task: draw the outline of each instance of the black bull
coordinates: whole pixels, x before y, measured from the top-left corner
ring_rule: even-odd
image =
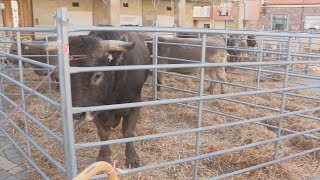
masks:
[[[98,72],[71,74],[73,106],[85,106],[117,104],[136,102],[141,102],[141,94],[142,88],[149,74],[149,70],[136,70],[132,71]],[[70,55],[83,55],[93,56],[93,58],[77,61],[71,61],[71,66],[96,66],[129,65],[134,65],[151,64],[150,58],[150,54],[144,43],[136,33],[125,33],[129,42],[135,42],[135,47],[130,47],[133,49],[122,52],[111,52],[112,61],[106,59],[106,55],[95,57],[95,54],[91,55],[91,52],[95,52],[96,47],[92,46],[93,42],[88,43],[88,40],[92,41],[93,37],[99,37],[106,40],[119,40],[124,33],[119,32],[92,32],[85,38],[77,38],[70,41]],[[137,121],[139,116],[140,108],[129,108],[124,109],[95,112],[87,112],[75,115],[75,118],[86,120],[93,119],[98,130],[98,135],[102,141],[108,140],[111,132],[111,129],[119,125],[122,118],[122,133],[125,138],[134,136]],[[140,165],[139,157],[135,149],[133,142],[127,142],[125,153],[127,166],[136,167]],[[101,147],[98,156],[98,160],[110,161],[111,152],[110,147],[106,145]]]
[[[84,59],[70,61],[70,66],[75,67],[113,66],[116,65],[140,65],[151,64],[149,51],[140,37],[137,33],[109,32],[92,32],[88,35],[84,36],[75,36],[69,38],[70,56],[77,55],[84,55]],[[130,71],[120,71],[88,72],[71,74],[72,103],[73,107],[82,107],[104,105],[138,102],[141,102],[141,93],[143,85],[150,73],[149,70],[134,70]],[[100,139],[103,141],[108,140],[111,132],[111,129],[119,125],[122,118],[122,131],[125,138],[134,136],[136,128],[136,124],[139,117],[140,108],[129,108],[124,109],[94,112],[85,112],[73,115],[75,120],[86,121],[93,120],[96,125]],[[140,161],[133,142],[127,142],[125,152],[126,160],[126,164],[131,167],[136,167],[140,165]],[[45,52],[45,48],[55,55],[57,50],[50,49],[44,44],[35,46],[30,44],[24,43],[23,50],[25,46],[33,50],[28,52],[31,55],[38,55],[35,53],[41,53]],[[101,147],[97,159],[110,162],[111,150],[109,146],[106,145]],[[49,63],[57,66],[57,61],[53,61]],[[38,60],[43,62],[43,59]]]

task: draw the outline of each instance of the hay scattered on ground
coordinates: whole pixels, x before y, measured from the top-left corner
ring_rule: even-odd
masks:
[[[197,110],[174,104],[169,104],[142,108],[137,131],[138,136],[181,130],[197,127]],[[261,141],[276,137],[276,130],[268,127],[250,123],[201,133],[201,154],[216,151]],[[274,156],[274,143],[264,145],[205,159],[199,161],[199,179],[204,179],[255,165],[272,160]],[[141,159],[143,166],[194,156],[195,142],[195,134],[186,134],[173,137],[160,138],[136,142],[136,147]],[[235,176],[228,179],[310,179],[320,173],[319,163],[320,153],[317,152]],[[228,114],[242,118],[253,118],[279,114],[270,110],[252,107],[234,102],[234,100],[250,103],[257,103],[262,106],[280,110],[282,94],[269,93],[258,95],[233,97],[225,100],[220,99],[203,101],[204,109]],[[62,137],[63,136],[61,118],[59,110],[37,98],[32,98],[27,103],[28,112],[40,120],[43,124]],[[189,162],[181,164],[124,176],[123,179],[192,179],[194,162]],[[63,146],[32,122],[29,120],[29,135],[53,157],[63,165]],[[280,157],[320,146],[320,142],[306,137],[297,137],[280,143]],[[297,116],[283,117],[283,127],[291,130],[302,131],[320,127],[320,122]],[[64,177],[50,162],[47,158],[32,146],[32,158],[51,179],[60,179]],[[80,124],[75,131],[76,143],[99,141],[94,123],[89,122]],[[320,105],[319,101],[296,97],[287,95],[286,103],[286,110],[293,111],[317,107]],[[198,83],[194,80],[176,77],[168,74],[164,80],[164,84],[198,92]],[[98,148],[88,148],[77,151],[79,172],[94,160],[98,153]],[[203,111],[202,126],[209,126],[238,121],[232,118]],[[112,160],[118,160],[118,167],[125,170],[124,144],[111,145],[112,151]],[[251,86],[256,85],[252,77],[229,73],[228,82]],[[161,98],[175,98],[190,97],[194,95],[163,88],[157,95]],[[283,83],[267,78],[261,78],[260,87],[267,88],[281,88]],[[7,123],[7,128],[21,145],[25,145],[26,140]],[[20,113],[16,113],[13,118],[19,127],[24,128],[23,117]],[[320,94],[309,90],[296,90],[295,93],[320,97]],[[111,139],[122,137],[121,128],[113,128]],[[227,86],[228,93],[250,91],[247,89]],[[31,166],[27,163],[30,174],[30,179],[36,179],[40,178]],[[26,72],[27,80],[38,81],[41,79],[31,72]],[[9,85],[6,92],[19,92],[17,86]],[[278,126],[278,119],[273,119],[264,122],[270,125]],[[150,95],[152,89],[148,86],[144,86],[143,95]],[[320,118],[320,112],[311,112],[307,114]],[[48,93],[46,85],[38,91],[42,93]],[[189,105],[197,106],[199,102],[188,102]],[[238,70],[232,70],[236,73],[250,73]],[[215,94],[219,94],[219,85],[216,86]],[[17,102],[21,98],[11,97]],[[52,97],[55,101],[59,101],[59,97]],[[205,89],[210,85],[206,82]],[[7,112],[13,107],[8,106]],[[319,136],[319,132],[312,135]],[[53,90],[54,95],[58,93]]]

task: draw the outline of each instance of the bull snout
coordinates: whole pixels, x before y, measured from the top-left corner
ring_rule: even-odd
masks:
[[[83,112],[81,113],[73,114],[73,118],[74,120],[83,121],[90,121],[94,120],[94,113],[92,112]]]
[[[82,121],[80,120],[84,119],[85,115],[85,112],[83,112],[81,113],[73,114],[73,119],[75,120]]]
[[[74,114],[73,115],[74,128],[77,128],[82,122],[91,121],[94,119],[94,118],[91,112],[84,112],[80,113]]]
[[[18,61],[12,58],[6,58],[4,61],[4,63],[10,66],[17,65],[18,63]]]

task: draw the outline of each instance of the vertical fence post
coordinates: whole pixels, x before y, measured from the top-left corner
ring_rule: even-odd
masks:
[[[281,52],[283,48],[282,47],[282,42],[280,40],[279,47],[279,52]],[[281,61],[282,55],[280,54],[277,56],[279,57],[278,60]],[[278,64],[278,68],[279,70],[279,66]]]
[[[312,38],[309,38],[308,45],[309,43],[308,50],[308,54],[311,54],[312,52]],[[305,74],[309,74],[309,68],[310,64],[306,64],[305,69]],[[311,57],[308,57],[308,61],[311,61],[312,60]]]
[[[153,65],[157,65],[158,63],[158,35],[156,31],[153,35],[153,43],[152,41],[153,46],[152,61]],[[158,83],[157,78],[158,78],[157,69],[153,69],[152,72],[153,77],[152,86],[152,96],[153,100],[157,100],[157,87]],[[156,21],[155,26],[156,27],[158,27],[158,23]]]
[[[73,178],[77,173],[77,165],[74,144],[74,129],[72,113],[72,105],[71,92],[70,75],[69,50],[68,33],[68,29],[67,8],[59,8],[56,13],[57,35],[57,40],[59,48],[58,49],[59,75],[60,85],[62,118],[63,123],[64,139],[64,154],[65,162],[67,173],[67,179],[69,180]]]
[[[286,102],[286,96],[287,92],[285,91],[282,92],[282,96],[281,105],[280,114],[283,114],[285,110]],[[285,67],[285,75],[284,79],[283,88],[289,87],[288,86],[288,81],[289,75],[288,77],[289,69],[289,64],[286,64]],[[283,124],[283,119],[281,116],[278,121],[277,138],[278,138],[281,136]],[[291,49],[292,51],[291,42],[292,38],[290,36],[288,39],[288,46],[287,57],[287,61],[291,61]],[[274,159],[278,159],[279,149],[279,145],[280,141],[276,141],[275,144],[275,154]]]
[[[200,71],[200,75],[199,92],[199,97],[201,97],[204,95],[203,91],[204,87],[205,73],[205,68],[203,67],[201,67]],[[202,35],[201,54],[201,64],[205,63],[206,51],[206,34],[204,34]],[[198,118],[197,124],[197,128],[200,128],[202,125],[202,112],[203,102],[201,99],[198,104],[198,110],[197,114]],[[196,145],[195,154],[196,156],[200,154],[200,149],[201,139],[200,132],[197,132],[196,135]],[[198,178],[198,160],[195,160],[194,173],[194,179],[197,180]]]
[[[258,43],[258,51],[259,51],[257,55],[257,59],[256,62],[262,62],[263,58],[263,42],[264,38],[263,36],[259,36]],[[261,65],[258,65],[258,71],[256,73],[256,91],[258,91],[260,87],[261,71]],[[259,95],[257,93],[255,96],[255,105],[254,114],[254,118],[256,118],[258,98]]]
[[[52,95],[52,91],[51,84],[52,83],[51,78],[48,78],[48,85],[49,91],[48,89],[49,93],[49,97],[50,96]],[[50,64],[49,53],[49,51],[46,51],[46,54],[47,64]],[[45,40],[47,44],[48,42],[48,34],[46,32]],[[49,73],[49,70],[46,72]]]
[[[300,41],[298,37],[295,37],[295,42],[294,51],[296,52],[300,52],[298,51],[298,47],[299,41]],[[293,74],[294,72],[294,64],[291,64],[291,70]],[[295,56],[293,58],[292,56],[292,61],[294,61],[298,58]],[[291,47],[291,52],[293,48],[294,47]],[[288,50],[289,52],[289,49]]]
[[[4,95],[4,93],[3,86],[4,86],[3,82],[3,78],[4,77],[0,76],[0,94]],[[4,103],[5,103],[3,98],[2,97],[1,95],[0,97],[0,106],[1,110],[5,112],[5,107]],[[3,73],[3,69],[5,66],[5,64],[4,63],[0,63],[0,73]],[[3,117],[1,113],[0,114],[0,118],[2,119]]]
[[[20,83],[23,84],[24,84],[24,72],[23,63],[20,59],[19,61],[19,73]],[[21,32],[16,32],[16,38],[17,44],[18,56],[22,56],[20,33]],[[28,119],[26,115],[24,113],[23,117],[25,129],[25,133],[28,135],[29,135],[28,131],[29,127],[28,126]],[[26,144],[27,146],[27,153],[30,158],[31,156],[30,143],[28,139]],[[21,88],[21,101],[24,101],[25,97],[25,92],[23,88]],[[26,103],[24,102],[21,109],[26,110]]]

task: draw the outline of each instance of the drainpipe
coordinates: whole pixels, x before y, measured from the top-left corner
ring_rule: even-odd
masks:
[[[301,16],[300,27],[300,31],[303,31],[303,27],[304,23],[303,19],[304,13],[304,0],[303,1],[303,2],[301,10]]]

